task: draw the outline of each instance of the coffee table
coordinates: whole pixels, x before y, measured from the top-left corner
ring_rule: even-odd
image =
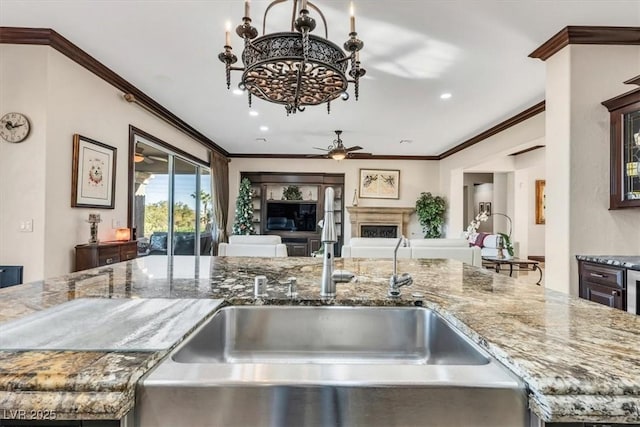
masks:
[[[543,275],[538,261],[526,259],[512,258],[501,258],[482,256],[482,262],[483,266],[495,269],[496,273],[500,273],[502,265],[509,265],[509,276],[511,277],[514,271],[539,271],[539,279],[536,284],[540,285]]]

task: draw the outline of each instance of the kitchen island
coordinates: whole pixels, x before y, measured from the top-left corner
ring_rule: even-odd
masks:
[[[114,265],[76,273],[62,277],[4,289],[0,293],[0,322],[12,320],[80,298],[125,298],[220,299],[227,305],[257,304],[405,306],[418,305],[434,309],[524,381],[528,389],[530,410],[544,422],[591,422],[640,423],[640,322],[637,316],[605,307],[452,260],[399,260],[398,271],[410,273],[415,281],[411,287],[403,287],[400,298],[387,298],[388,281],[392,270],[391,260],[336,259],[334,267],[355,272],[358,282],[338,284],[336,299],[322,300],[319,295],[322,260],[317,258],[238,258],[150,256]],[[131,412],[135,403],[135,385],[142,375],[158,363],[180,340],[167,349],[156,351],[98,351],[50,350],[28,351],[2,350],[2,333],[0,324],[0,417],[9,418],[19,410],[29,415],[53,411],[57,419],[116,420]],[[253,295],[255,275],[267,276],[267,298],[255,299]],[[286,296],[288,277],[297,277],[298,294],[294,299]]]

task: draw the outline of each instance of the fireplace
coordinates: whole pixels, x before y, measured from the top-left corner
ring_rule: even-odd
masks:
[[[416,210],[412,207],[366,207],[355,206],[346,208],[349,213],[351,226],[351,237],[398,237],[401,235],[408,236],[408,226],[410,217]]]

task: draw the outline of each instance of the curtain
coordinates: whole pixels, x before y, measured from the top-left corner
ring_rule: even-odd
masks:
[[[227,228],[229,201],[229,185],[228,158],[214,151],[211,151],[210,159],[211,167],[212,190],[213,194],[212,202],[214,211],[217,232],[213,239],[214,247],[214,255],[218,255],[218,243],[227,241]]]

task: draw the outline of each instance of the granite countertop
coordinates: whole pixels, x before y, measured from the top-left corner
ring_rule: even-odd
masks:
[[[336,259],[336,268],[355,272],[358,283],[338,284],[336,299],[322,300],[319,295],[322,258],[256,258],[176,257],[169,263],[167,257],[151,256],[53,279],[0,290],[0,322],[18,318],[76,298],[203,298],[225,299],[225,304],[372,305],[423,305],[436,310],[521,378],[528,387],[530,408],[543,420],[550,422],[586,421],[593,422],[640,422],[640,317],[559,293],[452,260],[399,260],[398,271],[412,273],[414,285],[403,289],[401,298],[391,299],[386,295],[392,260]],[[56,411],[59,419],[114,419],[122,417],[133,407],[135,384],[140,377],[167,354],[167,350],[146,352],[96,351],[0,351],[0,410],[37,409]],[[253,299],[253,279],[257,274],[267,275],[268,298]],[[293,300],[286,296],[286,278],[297,277],[298,296]]]
[[[610,255],[576,255],[576,259],[581,261],[585,261],[597,263],[622,267],[635,270],[640,270],[640,256],[632,256]]]

